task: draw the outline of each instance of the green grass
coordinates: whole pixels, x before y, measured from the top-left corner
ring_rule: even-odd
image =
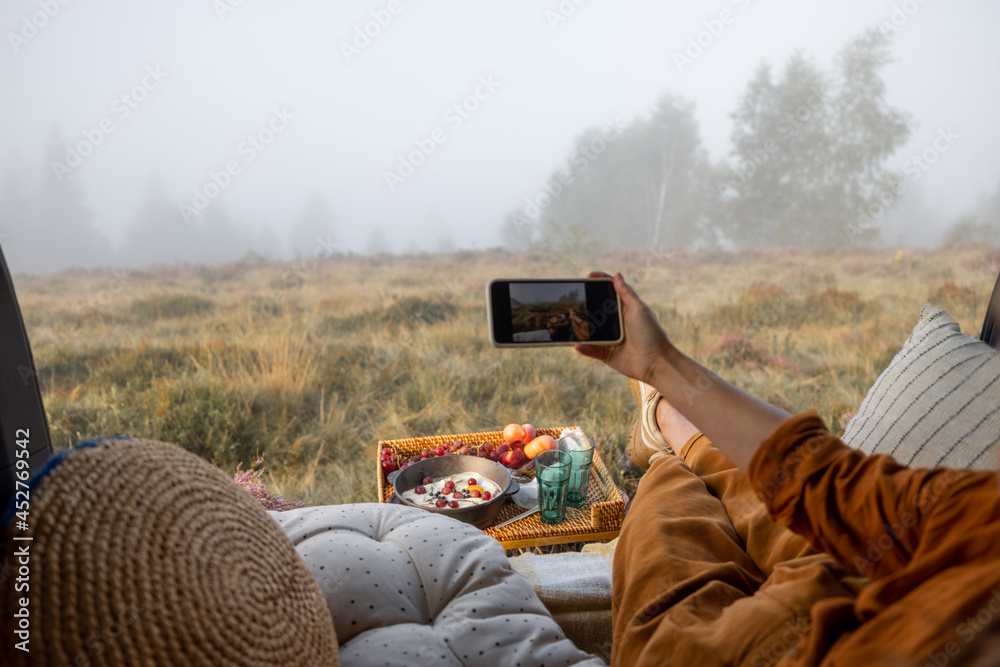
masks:
[[[230,472],[259,452],[265,456],[269,485],[286,498],[317,503],[375,501],[374,447],[380,439],[500,429],[509,421],[546,427],[578,424],[593,435],[618,480],[631,493],[639,473],[622,453],[636,411],[625,378],[567,348],[497,350],[488,345],[484,286],[494,276],[565,277],[592,269],[622,270],[658,314],[672,339],[683,350],[747,391],[793,411],[815,409],[837,432],[909,334],[926,300],[946,306],[970,334],[977,335],[995,276],[982,268],[991,250],[968,245],[941,251],[801,248],[739,253],[618,253],[559,257],[487,252],[415,257],[331,259],[295,281],[286,280],[290,265],[264,262],[208,267],[133,270],[114,292],[106,290],[110,274],[97,271],[15,278],[34,350],[55,445],[60,448],[89,437],[127,434],[175,442]]]

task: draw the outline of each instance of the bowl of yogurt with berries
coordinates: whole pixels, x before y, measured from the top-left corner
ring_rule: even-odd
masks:
[[[508,497],[519,491],[519,485],[510,475],[505,467],[488,459],[476,456],[456,454],[428,459],[408,466],[403,470],[390,473],[387,480],[394,485],[395,502],[452,517],[474,525],[482,529],[491,525]]]

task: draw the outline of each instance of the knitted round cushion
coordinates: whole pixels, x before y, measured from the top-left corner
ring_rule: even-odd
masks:
[[[133,439],[91,442],[57,454],[34,478],[23,498],[28,498],[26,522],[9,510],[2,525],[4,557],[21,569],[26,584],[17,594],[9,580],[0,598],[0,629],[5,643],[3,665],[338,665],[337,641],[321,590],[290,542],[258,502],[215,467],[174,445]]]
[[[569,641],[536,595],[531,584],[512,569],[499,542],[469,524],[414,508],[385,504],[360,504],[308,508],[273,514],[321,585],[341,643],[340,660],[344,666],[359,667],[393,665],[507,665],[524,667],[546,665],[603,665],[603,661],[582,651]]]

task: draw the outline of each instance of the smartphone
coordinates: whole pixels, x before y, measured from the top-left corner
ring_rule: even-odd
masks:
[[[620,301],[611,278],[572,279],[494,279],[487,286],[489,328],[491,343],[496,347],[531,347],[573,344],[577,342],[599,345],[615,345],[624,340]]]

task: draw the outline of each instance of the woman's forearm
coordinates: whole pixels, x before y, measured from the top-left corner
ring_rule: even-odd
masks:
[[[743,471],[747,470],[750,462],[759,445],[790,417],[789,413],[752,396],[735,387],[673,347],[653,367],[650,382],[672,406],[687,418],[712,441],[715,446]]]

